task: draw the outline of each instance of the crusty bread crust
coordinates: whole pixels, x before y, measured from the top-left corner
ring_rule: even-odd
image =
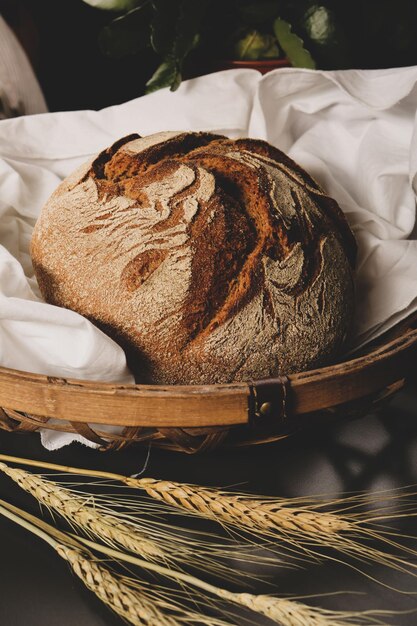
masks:
[[[141,138],[136,134],[120,140],[62,182],[43,209],[32,238],[31,253],[41,291],[48,302],[74,310],[89,318],[123,345],[139,381],[172,384],[206,384],[256,379],[303,370],[330,360],[341,351],[352,322],[354,303],[353,272],[357,243],[337,203],[325,195],[315,181],[286,155],[263,141],[248,139],[233,140],[207,133],[166,133]]]

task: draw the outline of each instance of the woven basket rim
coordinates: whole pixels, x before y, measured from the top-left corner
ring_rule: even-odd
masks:
[[[90,391],[97,390],[116,389],[129,395],[133,392],[147,392],[158,395],[169,392],[172,396],[183,397],[184,393],[188,395],[193,393],[229,392],[235,389],[239,390],[250,385],[256,384],[257,379],[231,383],[196,385],[168,385],[133,383],[108,382],[40,374],[29,371],[0,366],[0,384],[5,376],[14,378],[18,381],[28,380],[45,385],[55,385],[61,381],[67,385],[78,389],[83,386]],[[338,362],[310,370],[289,374],[287,377],[292,384],[302,383],[307,380],[312,381],[318,379],[333,379],[353,368],[369,364],[372,358],[376,358],[390,350],[403,347],[407,347],[411,344],[417,344],[417,328],[412,328],[410,323],[402,323],[395,336],[384,342],[379,343],[368,352],[366,345],[364,353]],[[412,318],[412,323],[416,320],[417,316]]]
[[[188,453],[205,452],[219,446],[244,446],[277,440],[302,425],[316,423],[325,416],[334,418],[363,413],[400,389],[409,372],[417,349],[417,335],[416,318],[409,318],[365,348],[362,353],[335,364],[266,381],[251,381],[228,384],[173,386],[115,383],[62,378],[0,367],[0,427],[10,431],[31,432],[44,428],[81,434],[105,449],[120,449],[127,445],[152,441],[157,446]],[[105,424],[117,425],[119,434],[110,434],[101,427]],[[266,417],[261,409],[269,405]]]

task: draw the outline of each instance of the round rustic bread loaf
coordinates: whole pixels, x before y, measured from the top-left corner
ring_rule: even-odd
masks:
[[[64,180],[45,205],[34,231],[31,252],[39,287],[48,302],[75,310],[85,316],[115,338],[126,350],[139,382],[182,384],[224,383],[269,377],[304,370],[333,359],[341,350],[352,322],[354,302],[353,271],[356,249],[355,240],[338,205],[323,192],[314,180],[287,156],[264,141],[248,139],[233,140],[207,133],[165,132],[142,138],[135,134],[122,139]]]

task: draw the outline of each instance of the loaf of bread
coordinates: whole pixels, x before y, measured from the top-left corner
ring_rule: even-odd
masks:
[[[270,377],[304,370],[332,360],[341,352],[350,329],[354,307],[353,271],[356,253],[355,239],[337,203],[326,195],[314,180],[285,154],[263,141],[250,139],[234,140],[208,133],[164,132],[146,137],[131,135],[120,140],[64,180],[45,205],[35,228],[31,249],[34,267],[42,294],[49,303],[72,309],[89,318],[125,348],[138,381],[159,384],[196,384],[225,383]]]

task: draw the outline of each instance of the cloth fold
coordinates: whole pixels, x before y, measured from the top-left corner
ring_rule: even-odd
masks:
[[[264,139],[286,152],[301,165],[336,199],[346,215],[358,240],[356,346],[373,339],[399,321],[417,310],[417,242],[414,236],[417,163],[416,115],[417,107],[417,67],[387,70],[324,72],[287,68],[262,76],[254,70],[230,70],[187,81],[174,93],[163,90],[127,103],[97,111],[80,111],[27,116],[0,122],[0,365],[50,375],[97,380],[132,382],[122,350],[88,321],[73,312],[46,304],[41,299],[29,257],[29,245],[32,229],[43,204],[62,179],[78,166],[120,137],[134,132],[144,135],[165,130],[210,130],[233,137],[248,136]],[[44,432],[43,441],[51,450],[83,437]]]

